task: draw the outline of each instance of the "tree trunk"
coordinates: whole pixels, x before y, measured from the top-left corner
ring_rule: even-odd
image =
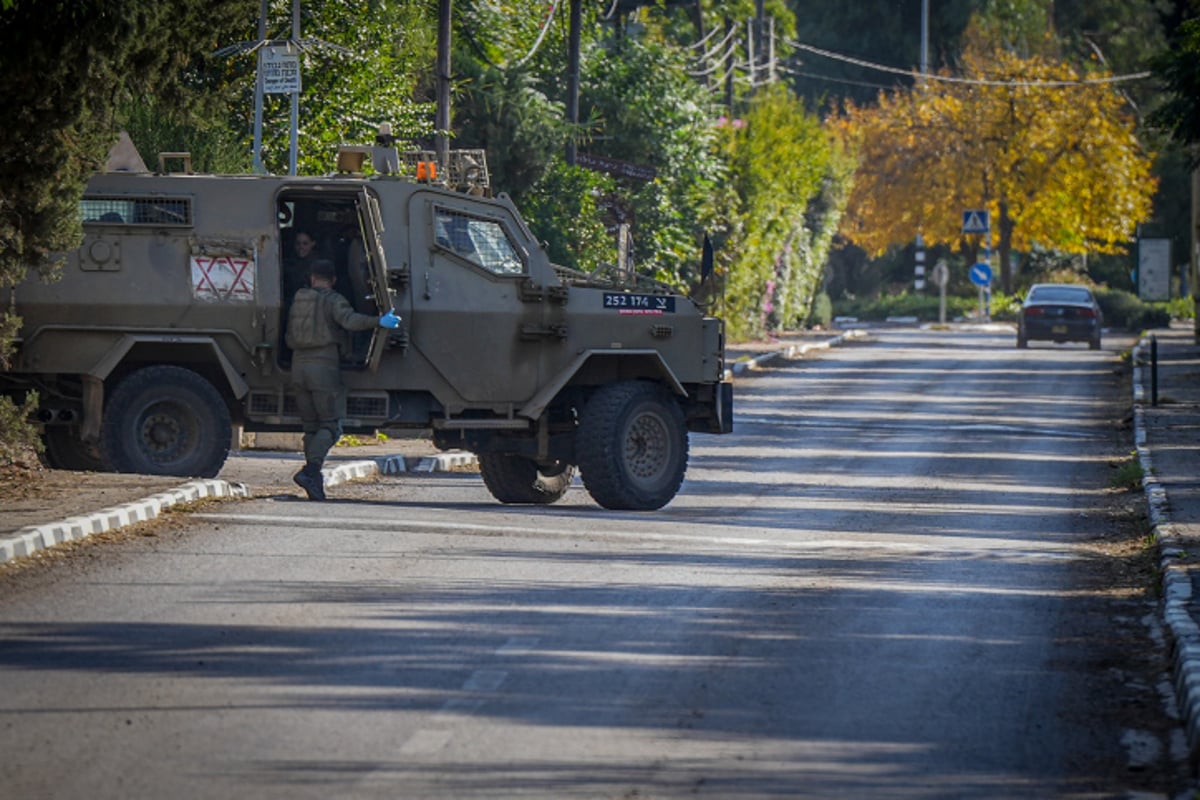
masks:
[[[999,204],[999,218],[998,222],[999,238],[997,251],[999,260],[998,270],[1000,277],[1001,288],[1006,295],[1011,296],[1013,292],[1014,277],[1011,273],[1010,265],[1011,261],[1012,237],[1014,225],[1009,213],[1008,205],[1006,201],[1001,200]]]

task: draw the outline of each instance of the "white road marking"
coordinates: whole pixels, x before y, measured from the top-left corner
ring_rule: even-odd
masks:
[[[501,670],[481,669],[474,671],[463,685],[463,689],[467,691],[494,691],[500,687],[508,677],[508,670]]]
[[[507,642],[495,651],[497,655],[504,655],[525,654],[531,652],[537,645],[540,641],[538,637],[511,637]]]
[[[992,538],[974,537],[965,545],[959,537],[943,537],[935,533],[927,534],[921,542],[894,541],[878,533],[863,533],[860,538],[830,537],[797,539],[673,534],[656,533],[644,530],[589,530],[507,525],[489,523],[447,522],[441,519],[371,520],[350,520],[343,518],[333,522],[302,516],[239,514],[195,513],[190,516],[198,520],[228,524],[238,523],[296,528],[377,531],[491,536],[504,535],[599,540],[633,540],[652,543],[765,549],[801,552],[847,550],[891,551],[913,553],[1003,553],[1006,557],[1068,559],[1076,557],[1070,547],[1047,544],[1044,550],[1013,550],[1013,542],[1000,537]],[[774,530],[786,536],[805,536],[806,532],[796,529],[747,528],[748,531]]]
[[[404,755],[425,755],[438,752],[446,746],[453,736],[452,732],[445,730],[423,729],[414,732],[400,748],[400,753]]]

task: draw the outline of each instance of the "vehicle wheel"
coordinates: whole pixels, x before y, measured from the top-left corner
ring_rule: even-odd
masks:
[[[576,437],[576,452],[584,485],[597,503],[608,509],[653,510],[666,505],[677,493],[686,471],[689,444],[684,416],[677,403],[657,384],[635,381],[609,385],[598,390],[584,407]]]
[[[551,504],[563,498],[575,474],[575,466],[559,462],[551,466],[540,466],[531,459],[507,454],[485,453],[478,456],[481,475],[487,487],[496,500],[503,503]]]
[[[42,459],[47,466],[55,470],[106,472],[111,470],[104,460],[97,445],[83,442],[79,437],[77,428],[69,426],[48,426],[41,438],[44,446]]]
[[[227,456],[232,433],[231,419],[225,402],[212,384],[193,371],[175,366],[152,366],[135,371],[118,383],[106,402],[101,438],[101,453],[117,472],[192,477],[213,477],[218,474]]]

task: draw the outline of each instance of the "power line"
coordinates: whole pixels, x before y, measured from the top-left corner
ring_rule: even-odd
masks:
[[[887,85],[846,79],[812,73],[795,69],[790,67],[785,64],[779,64],[778,69],[794,76],[853,86],[886,90],[895,88],[895,85]]]
[[[552,24],[555,15],[561,3],[561,0],[554,0],[549,12],[542,26],[542,30],[528,53],[513,65],[515,67],[521,67],[535,55],[543,42]]]
[[[964,78],[932,74],[920,75],[912,70],[906,70],[879,64],[825,50],[796,41],[788,40],[787,45],[824,57],[881,72],[944,82],[972,85],[1047,88],[1087,85],[1102,85],[1144,79],[1152,75],[1149,71],[1099,78],[1071,80],[1031,81],[1007,81]]]

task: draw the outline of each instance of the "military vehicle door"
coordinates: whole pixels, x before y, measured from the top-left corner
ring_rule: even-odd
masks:
[[[364,188],[358,195],[358,214],[365,256],[367,260],[370,285],[380,314],[393,308],[393,299],[388,287],[386,259],[382,239],[384,228],[378,201]],[[388,330],[379,327],[373,334],[367,358],[368,369],[374,370],[378,368],[387,342]]]
[[[536,391],[543,339],[539,334],[543,305],[526,299],[521,289],[529,277],[529,251],[519,225],[506,208],[467,197],[421,191],[411,196],[408,212],[412,264],[410,342],[463,398],[471,402],[514,403],[528,399]]]
[[[357,313],[378,315],[392,306],[383,254],[378,244],[382,231],[377,200],[360,187],[316,184],[285,187],[276,198],[280,249],[281,320],[278,362],[283,367],[290,365],[291,351],[286,346],[286,320],[295,291],[308,284],[308,274],[312,261],[319,259],[331,261],[336,270],[335,290],[344,295]],[[349,369],[378,368],[389,332],[382,329],[355,332],[350,337],[349,348],[342,351],[342,366]]]

